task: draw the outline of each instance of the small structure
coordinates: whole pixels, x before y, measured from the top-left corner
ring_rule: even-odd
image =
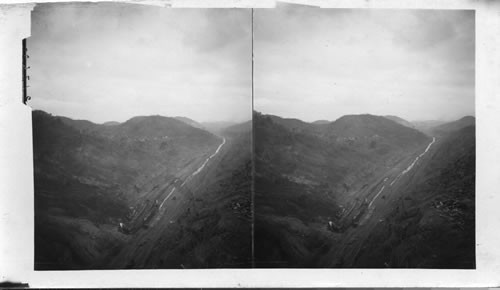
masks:
[[[335,223],[336,222],[330,220],[329,222],[328,220],[328,230],[329,230],[333,232],[339,232],[341,231],[341,227]]]

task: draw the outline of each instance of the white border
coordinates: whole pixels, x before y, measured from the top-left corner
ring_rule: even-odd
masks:
[[[477,163],[476,202],[477,224],[477,270],[392,270],[342,269],[298,270],[276,269],[220,270],[140,270],[94,271],[33,271],[33,192],[31,118],[31,109],[21,104],[21,39],[30,34],[30,12],[33,4],[0,5],[0,281],[27,282],[32,287],[347,287],[500,287],[500,146],[499,117],[500,105],[500,2],[493,1],[439,0],[325,0],[321,1],[286,1],[290,3],[308,4],[326,8],[468,9],[476,9],[476,73]],[[237,7],[244,8],[255,7],[270,8],[275,6],[275,1],[227,0],[216,1],[204,0],[179,0],[161,1],[149,0],[145,1],[126,1],[132,3],[177,7]],[[16,0],[0,0],[0,2],[9,4],[27,2]],[[57,0],[49,2],[64,2]]]

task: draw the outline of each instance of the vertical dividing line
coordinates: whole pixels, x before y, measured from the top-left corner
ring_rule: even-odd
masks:
[[[27,56],[26,39],[23,39],[22,42],[22,101],[26,106],[27,100],[27,72],[26,74],[27,66],[27,60],[26,62]]]
[[[252,57],[251,70],[252,70],[251,75],[252,79],[251,82],[252,110],[251,114],[252,118],[251,155],[251,239],[252,237],[251,246],[251,267],[255,269],[255,141],[254,118],[253,120],[254,112],[254,7],[251,10],[251,32],[252,36],[251,43],[252,52],[251,57]]]

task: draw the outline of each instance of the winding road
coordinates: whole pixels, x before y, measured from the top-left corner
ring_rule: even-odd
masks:
[[[202,165],[187,178],[186,179],[181,185],[182,188],[186,183],[188,181],[193,177],[197,175],[205,166],[210,160],[211,159],[217,155],[222,147],[226,142],[226,140],[224,137],[223,140],[214,153],[207,158]]]
[[[346,220],[349,224],[344,234],[344,237],[335,251],[337,252],[334,264],[343,266],[348,265],[352,266],[363,246],[368,240],[370,234],[373,229],[375,229],[375,224],[385,219],[384,213],[384,208],[378,208],[375,203],[383,192],[387,192],[387,189],[392,187],[403,175],[407,174],[416,167],[417,162],[428,152],[436,141],[434,136],[432,140],[427,146],[426,149],[412,160],[410,158],[411,163],[401,171],[399,173],[388,185],[388,183],[392,176],[399,171],[393,170],[388,174],[387,174],[374,189],[380,187],[376,195],[372,198],[370,202],[358,203],[358,212],[353,210],[356,205],[350,210],[343,217],[347,218],[348,216],[362,214],[359,222],[356,226],[352,226],[352,219],[348,219]],[[388,206],[391,199],[387,198],[386,202]],[[331,260],[326,263],[330,265]],[[360,229],[358,226],[364,226]],[[351,261],[346,263],[346,261]]]
[[[429,150],[434,143],[435,143],[436,139],[437,138],[433,137],[433,140],[429,143],[424,152],[417,156],[413,162],[405,169],[399,174],[397,176],[390,184],[390,186],[393,186],[396,181],[402,176],[406,174],[413,168],[420,158],[422,158]],[[368,208],[371,208],[373,204],[378,197],[383,191],[385,189],[385,185],[384,184],[378,193],[377,193],[369,204]],[[386,177],[383,182],[385,183],[388,179]]]
[[[214,153],[208,157],[198,169],[194,171],[191,175],[187,177],[180,187],[182,188],[190,179],[200,173],[204,168],[208,162],[218,154],[220,150],[226,142],[226,138],[223,138],[223,140]],[[163,214],[163,210],[162,212],[161,210],[164,204],[169,198],[176,190],[178,188],[174,187],[172,189],[162,202],[159,207],[159,212],[156,221],[160,220]]]
[[[435,143],[436,139],[434,136],[432,142],[428,145],[424,152],[417,156],[415,160],[411,163],[409,167],[404,170],[390,183],[390,187],[391,186],[403,175],[404,175],[410,171],[419,159],[425,155],[434,143]]]

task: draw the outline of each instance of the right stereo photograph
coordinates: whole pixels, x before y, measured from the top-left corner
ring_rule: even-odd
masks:
[[[254,260],[257,268],[396,268],[475,269],[475,145],[475,14],[473,10],[321,9],[296,5],[280,5],[275,9],[257,9],[254,13],[254,113],[253,119],[254,141]]]

